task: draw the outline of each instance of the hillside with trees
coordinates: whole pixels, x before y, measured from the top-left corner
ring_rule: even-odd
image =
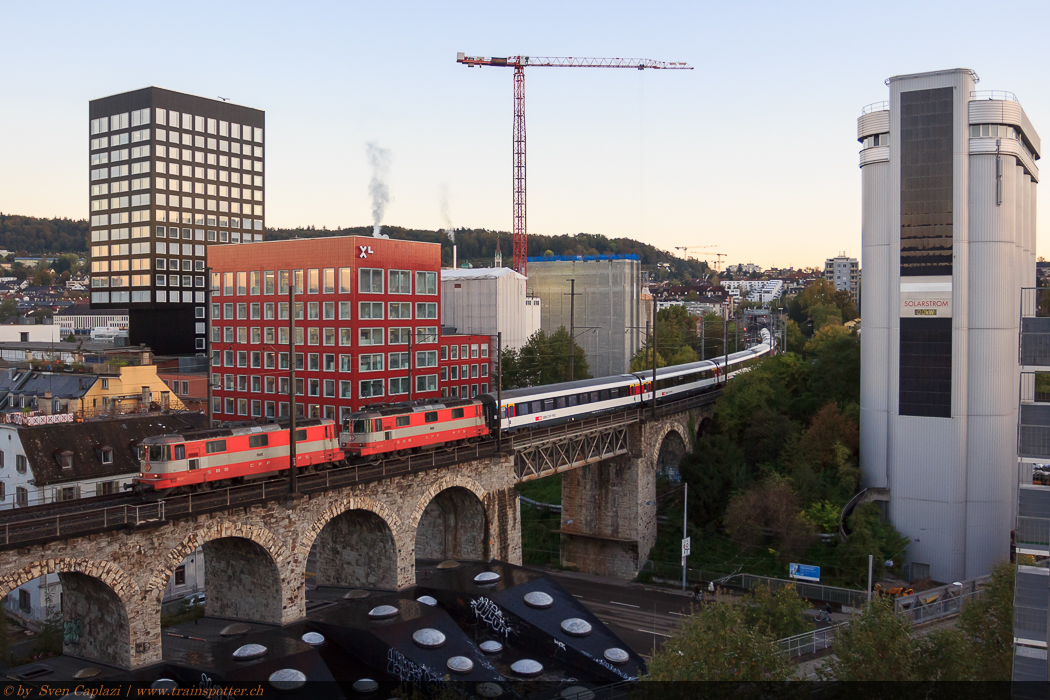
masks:
[[[22,252],[30,254],[63,253],[87,253],[88,220],[74,220],[61,218],[49,219],[0,213],[0,247],[11,252]]]
[[[654,266],[659,263],[667,263],[671,270],[658,276],[662,279],[686,281],[702,278],[710,272],[705,262],[694,260],[683,260],[657,247],[629,238],[610,238],[597,234],[580,233],[573,235],[549,236],[530,234],[528,241],[528,256],[557,255],[631,254],[639,256],[643,265]],[[35,254],[67,252],[87,253],[89,228],[87,220],[49,219],[0,213],[0,247],[12,252]],[[455,229],[458,262],[481,266],[492,266],[498,240],[506,266],[510,265],[513,250],[510,233],[478,229]],[[265,234],[267,240],[280,240],[351,235],[372,236],[372,226],[331,229],[307,226],[296,228],[267,228]],[[384,226],[381,232],[391,238],[436,243],[442,245],[442,264],[448,266],[452,261],[452,241],[445,231]]]

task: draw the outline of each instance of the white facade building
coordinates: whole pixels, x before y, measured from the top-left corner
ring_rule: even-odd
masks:
[[[527,296],[527,278],[509,268],[475,268],[471,269],[442,269],[441,274],[441,309],[443,326],[454,326],[459,334],[477,334],[493,336],[492,347],[496,347],[495,335],[502,332],[502,348],[519,350],[540,327],[540,299]]]
[[[104,310],[92,309],[86,305],[80,304],[65,309],[54,316],[54,324],[61,329],[63,337],[68,337],[69,334],[87,334],[98,327],[123,330],[129,330],[129,312],[125,309],[118,309]]]
[[[23,342],[60,342],[62,338],[62,330],[60,326],[53,324],[42,325],[30,324],[12,324],[10,325],[0,325],[0,343]]]
[[[824,278],[833,285],[837,291],[845,291],[849,293],[854,301],[857,302],[860,280],[860,269],[857,259],[843,255],[826,259]]]
[[[932,579],[951,582],[985,574],[993,563],[1008,557],[1017,482],[1016,451],[1018,404],[1018,312],[1021,286],[1035,286],[1036,189],[1040,140],[1020,105],[1010,93],[976,93],[977,77],[971,70],[959,69],[891,77],[889,101],[866,108],[858,121],[863,202],[862,241],[864,327],[862,337],[860,452],[863,486],[889,489],[888,518],[910,540],[906,561],[928,565]]]
[[[784,290],[784,284],[782,280],[745,280],[741,281],[723,280],[718,283],[738,302],[743,299],[754,302],[767,303],[781,298]]]

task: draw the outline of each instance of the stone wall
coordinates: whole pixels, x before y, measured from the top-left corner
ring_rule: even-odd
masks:
[[[280,600],[274,593],[281,590],[280,574],[275,561],[263,547],[248,539],[235,537],[227,537],[203,543],[206,589],[206,610],[210,615],[243,620],[251,620],[280,624],[282,620]]]
[[[484,559],[487,534],[484,506],[478,497],[464,488],[457,487],[443,491],[431,501],[425,510],[417,530],[415,555],[417,559],[428,560],[463,559]]]
[[[128,617],[123,603],[113,590],[99,579],[77,572],[66,572],[58,575],[63,587],[62,596],[63,653],[76,656],[94,659],[114,665],[125,666],[129,663],[130,657]]]
[[[367,510],[351,510],[335,517],[323,528],[317,539],[317,561],[316,580],[319,585],[330,585],[393,589],[397,589],[397,552],[393,533],[388,524],[379,516]]]
[[[393,535],[393,546],[377,549],[369,538],[351,538],[340,551],[353,571],[353,563],[365,556],[375,557],[373,580],[398,587],[414,584],[417,529],[430,503],[446,489],[464,489],[483,506],[484,526],[481,545],[475,540],[463,551],[476,552],[482,547],[482,558],[497,558],[521,564],[520,521],[512,458],[491,458],[340,489],[286,503],[276,502],[168,523],[155,529],[123,530],[0,552],[0,596],[45,573],[80,573],[110,590],[117,602],[72,579],[71,589],[86,591],[69,604],[87,612],[82,636],[98,640],[85,656],[134,668],[161,660],[160,606],[164,589],[176,567],[199,547],[205,548],[208,615],[267,620],[287,624],[305,617],[305,572],[309,553],[327,526],[347,511],[366,511],[382,521]],[[99,615],[91,610],[105,611],[112,636],[97,631]],[[459,523],[474,529],[478,519],[470,515]],[[333,538],[347,526],[336,521]],[[123,609],[126,625],[113,606]]]

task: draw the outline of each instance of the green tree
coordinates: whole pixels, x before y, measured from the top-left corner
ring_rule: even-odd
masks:
[[[873,555],[873,580],[877,581],[883,578],[886,570],[885,561],[892,560],[894,564],[890,571],[899,577],[903,574],[902,565],[910,539],[900,533],[889,523],[882,519],[879,507],[874,503],[867,503],[855,507],[847,521],[849,537],[841,557],[842,567],[849,577],[856,581],[866,580],[868,560],[868,555]]]
[[[645,680],[654,681],[787,681],[794,674],[794,664],[781,652],[775,635],[749,625],[743,606],[727,604],[709,605],[687,617],[674,635],[666,640],[662,648],[652,655]]]
[[[781,639],[798,634],[811,627],[811,623],[805,612],[809,607],[806,601],[800,597],[792,584],[774,591],[768,586],[758,586],[750,595],[744,613],[745,620],[748,626],[775,639]]]
[[[801,354],[803,350],[806,340],[797,322],[788,318],[786,325],[786,340],[785,338],[786,350],[789,352]]]
[[[731,494],[746,485],[750,480],[750,473],[741,448],[725,434],[705,435],[697,441],[695,450],[684,457],[679,466],[682,479],[695,487],[689,489],[689,514],[694,521],[703,524],[715,523],[721,519],[729,502]]]
[[[18,314],[17,302],[12,298],[8,298],[0,302],[0,321],[14,316]]]
[[[805,504],[827,500],[843,506],[855,492],[859,482],[860,474],[857,457],[859,446],[859,429],[854,421],[840,412],[836,403],[829,403],[821,409],[798,441],[791,462],[790,471],[798,492],[804,494]]]
[[[834,654],[819,672],[827,680],[848,681],[911,681],[922,680],[910,622],[906,617],[895,614],[893,599],[879,596],[868,603],[859,618],[855,618],[836,635],[833,645]]]
[[[999,562],[992,568],[991,579],[984,589],[983,595],[967,603],[963,608],[959,627],[972,649],[968,656],[975,661],[972,671],[973,680],[994,681],[1007,681],[1011,678],[1013,655],[1014,586],[1016,567],[1008,562]]]
[[[570,340],[568,332],[565,327],[561,327],[549,336],[542,331],[537,331],[518,352],[505,351],[503,355],[503,389],[509,389],[543,385],[569,381],[570,341],[573,347],[572,357],[573,375],[574,380],[586,379],[591,377],[584,350],[574,340]]]
[[[843,326],[821,328],[805,346],[805,355],[811,359],[813,367],[808,392],[816,403],[837,402],[840,406],[859,405],[860,391],[860,345],[857,337]]]

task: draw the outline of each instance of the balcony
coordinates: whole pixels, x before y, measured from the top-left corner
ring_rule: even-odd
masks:
[[[1021,290],[1020,329],[1020,364],[1029,368],[1050,368],[1050,288],[1025,288]]]
[[[1047,627],[1048,605],[1050,601],[1050,571],[1044,568],[1031,566],[1018,565],[1015,582],[1014,619],[1014,632],[1015,642],[1045,648],[1047,640]]]
[[[1021,486],[1018,492],[1018,511],[1015,536],[1015,545],[1019,553],[1046,556],[1050,555],[1050,487],[1040,486]]]

